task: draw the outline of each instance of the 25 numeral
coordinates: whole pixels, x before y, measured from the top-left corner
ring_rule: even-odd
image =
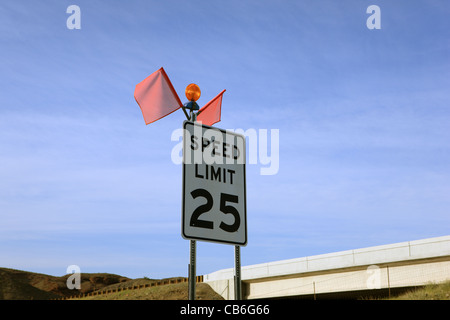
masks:
[[[191,194],[194,199],[201,197],[206,198],[206,203],[202,205],[195,209],[191,217],[190,222],[190,226],[209,229],[213,229],[214,225],[213,221],[198,219],[201,215],[208,212],[212,209],[213,205],[213,198],[207,190],[203,189],[197,189],[191,192]],[[227,203],[238,203],[238,196],[224,193],[221,193],[220,198],[220,211],[226,214],[231,214],[234,218],[234,224],[227,224],[222,221],[219,226],[219,228],[227,232],[236,232],[239,228],[241,222],[239,213],[237,209],[231,205],[227,205]]]

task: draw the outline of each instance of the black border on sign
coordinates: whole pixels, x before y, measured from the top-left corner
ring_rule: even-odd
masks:
[[[247,220],[246,187],[246,149],[245,147],[244,154],[245,160],[243,165],[244,179],[244,203],[245,239],[244,243],[238,242],[226,241],[206,238],[186,236],[184,228],[185,214],[185,177],[186,169],[185,171],[184,153],[185,131],[187,125],[200,126],[203,128],[211,129],[220,131],[225,134],[229,134],[237,136],[242,137],[246,148],[245,137],[244,135],[222,129],[201,124],[190,121],[185,120],[183,123],[183,162],[182,185],[182,210],[181,233],[182,237],[187,240],[197,240],[225,244],[244,246],[246,246],[248,241],[247,232]]]

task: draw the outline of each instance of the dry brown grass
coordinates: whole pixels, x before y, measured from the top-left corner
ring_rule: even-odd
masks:
[[[411,291],[390,299],[391,300],[450,300],[450,281],[438,284],[430,284],[421,288]]]
[[[81,300],[188,300],[188,284],[186,281],[181,283],[177,283],[131,290],[125,290],[99,295],[88,296],[83,298],[78,298]],[[223,300],[223,298],[218,294],[206,283],[196,283],[196,300]]]

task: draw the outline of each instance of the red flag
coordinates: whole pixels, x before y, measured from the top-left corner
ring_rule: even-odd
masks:
[[[197,120],[203,122],[201,123],[206,125],[211,126],[215,123],[219,122],[221,119],[221,109],[222,99],[223,93],[227,90],[224,90],[220,93],[203,107],[198,111]]]
[[[140,107],[146,124],[154,122],[179,109],[182,105],[182,103],[163,68],[161,68],[136,85],[134,96],[136,101]]]

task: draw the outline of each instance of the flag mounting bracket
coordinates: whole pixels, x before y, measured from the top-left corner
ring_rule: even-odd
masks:
[[[200,109],[198,104],[194,101],[190,101],[186,103],[182,106],[182,108],[183,110],[187,119],[188,120],[192,120],[192,118],[188,113],[186,110],[187,109],[189,109],[191,114],[193,114],[193,112],[198,110]],[[198,111],[197,114],[198,116]]]
[[[183,106],[181,107],[188,121],[189,120],[190,120],[189,114],[187,112],[185,106]]]

